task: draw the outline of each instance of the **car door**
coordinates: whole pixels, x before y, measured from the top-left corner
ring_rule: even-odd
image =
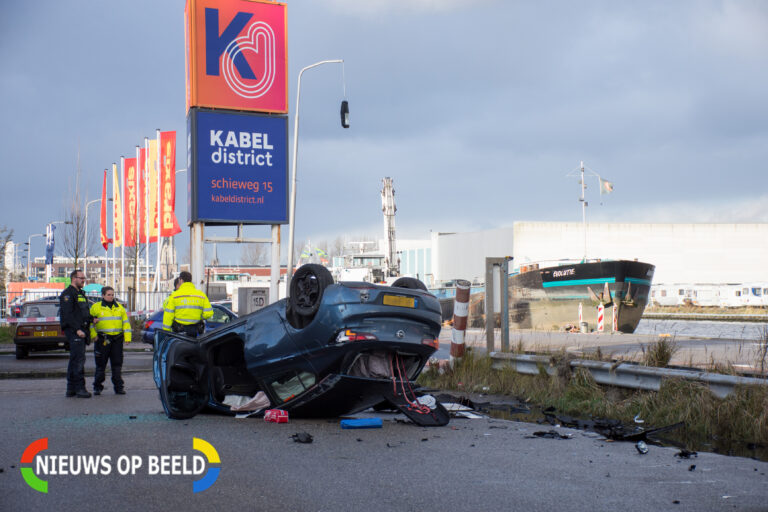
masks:
[[[208,377],[209,373],[206,354],[204,348],[198,343],[177,338],[171,333],[163,331],[157,334],[157,347],[154,354],[153,363],[154,380],[160,392],[160,398],[167,416],[174,419],[185,419],[194,416],[204,408],[209,399]]]

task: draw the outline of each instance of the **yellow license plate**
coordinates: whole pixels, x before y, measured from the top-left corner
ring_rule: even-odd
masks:
[[[36,337],[54,337],[58,335],[57,331],[37,331],[32,334]]]
[[[383,304],[386,305],[403,307],[412,308],[416,308],[416,302],[415,298],[411,297],[398,296],[390,295],[383,295]]]

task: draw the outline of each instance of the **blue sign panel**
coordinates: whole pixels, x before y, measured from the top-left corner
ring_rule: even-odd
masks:
[[[283,224],[288,222],[288,153],[287,118],[283,116],[267,116],[249,113],[235,113],[192,108],[189,114],[189,174],[190,195],[189,222],[204,222],[208,224]]]

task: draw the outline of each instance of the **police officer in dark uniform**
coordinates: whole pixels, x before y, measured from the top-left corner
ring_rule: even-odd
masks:
[[[85,353],[85,348],[89,341],[89,335],[91,319],[90,312],[90,307],[84,292],[85,275],[82,271],[76,269],[70,274],[71,285],[64,290],[60,296],[60,325],[69,343],[69,362],[67,372],[67,384],[66,397],[90,398],[91,394],[86,390],[84,373]]]

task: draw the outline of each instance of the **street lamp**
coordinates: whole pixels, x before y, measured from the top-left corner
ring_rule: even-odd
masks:
[[[44,238],[45,234],[33,234],[28,237],[28,242],[25,244],[29,246],[29,254],[27,260],[27,278],[29,281],[30,275],[30,263],[32,258],[31,257],[31,238],[39,236]]]
[[[96,199],[89,202],[85,204],[85,236],[84,261],[84,274],[87,279],[87,263],[88,237],[88,208],[91,204],[100,203],[102,199]],[[107,201],[112,202],[113,198],[108,198]]]
[[[301,80],[303,73],[307,70],[324,64],[337,63],[342,64],[342,73],[344,60],[340,59],[335,60],[326,60],[315,63],[304,68],[299,72],[296,99],[296,107],[294,121],[293,154],[292,165],[291,192],[289,218],[289,240],[288,257],[286,277],[286,296],[290,294],[290,282],[292,277],[294,248],[295,212],[296,201],[297,171],[298,134],[299,122],[299,112],[301,85]],[[341,105],[341,121],[342,127],[349,128],[349,112],[348,101],[344,100]],[[343,84],[344,88],[344,93],[346,96],[345,84]],[[342,74],[343,80],[344,83],[344,75]]]

